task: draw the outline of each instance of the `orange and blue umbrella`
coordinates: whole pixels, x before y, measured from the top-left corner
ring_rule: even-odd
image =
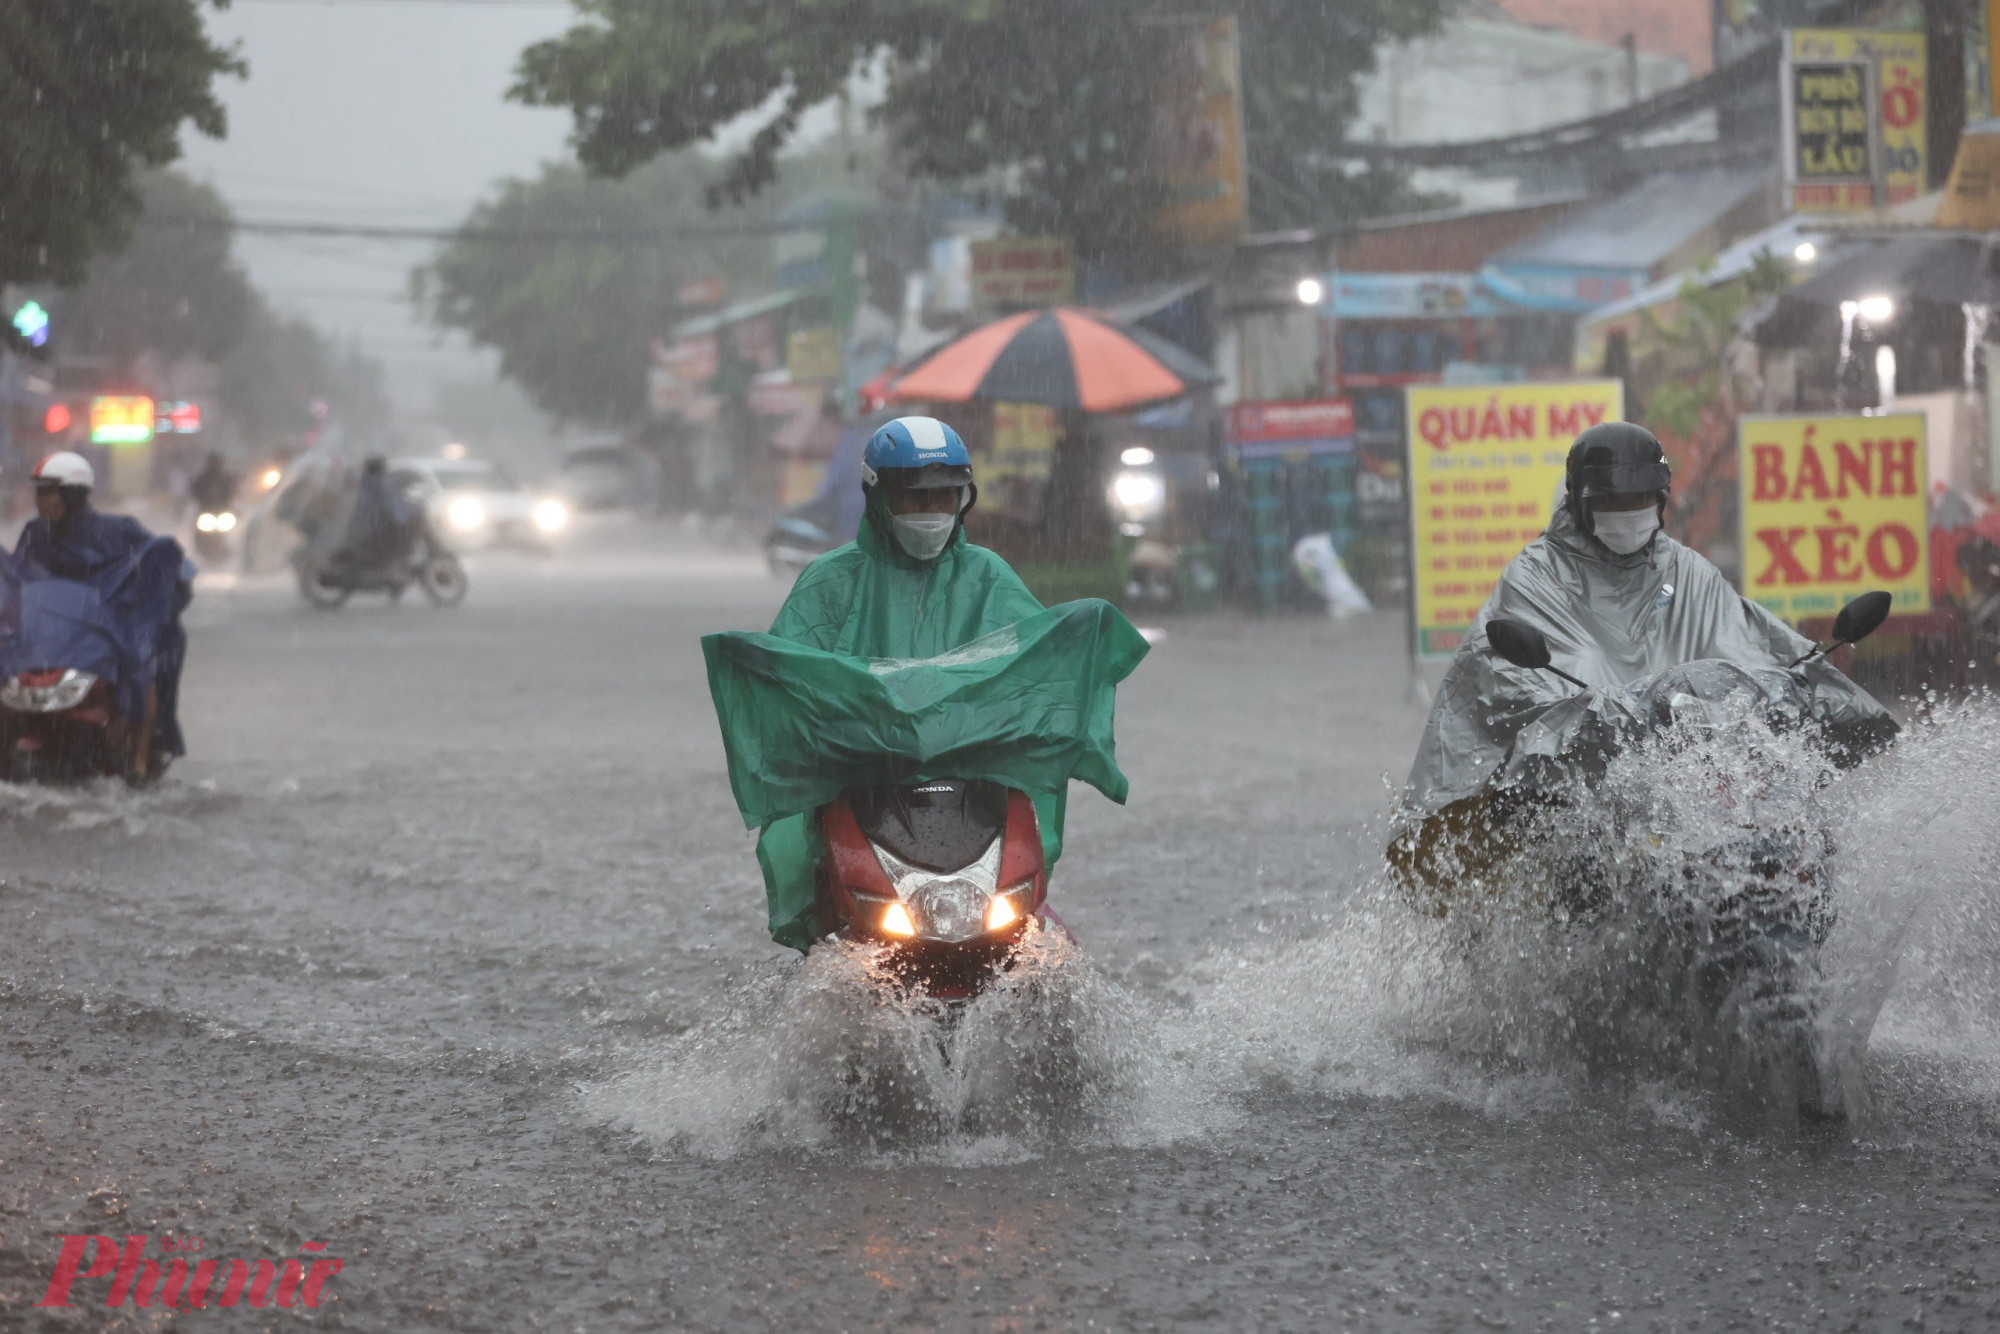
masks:
[[[1182,397],[1194,386],[1218,381],[1217,373],[1186,351],[1142,328],[1115,325],[1092,313],[1068,307],[1021,312],[969,332],[924,358],[889,387],[890,400],[953,403],[974,400],[1040,404],[1094,413],[1117,412]]]

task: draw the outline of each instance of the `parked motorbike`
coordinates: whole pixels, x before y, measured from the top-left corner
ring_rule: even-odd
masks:
[[[1027,795],[991,781],[943,779],[913,785],[851,789],[821,809],[818,819],[826,850],[819,869],[818,902],[822,930],[879,948],[879,963],[904,986],[948,1003],[970,1000],[1005,969],[1014,950],[1030,933],[1045,928],[1047,878],[1037,817]]]
[[[228,558],[230,548],[229,535],[238,527],[239,518],[232,508],[212,511],[204,510],[198,514],[195,521],[195,547],[198,554],[206,561],[219,562]]]
[[[356,560],[339,552],[326,553],[304,546],[293,557],[300,592],[308,603],[321,610],[338,610],[355,592],[384,592],[394,601],[399,600],[411,584],[417,585],[434,606],[450,607],[462,602],[470,586],[460,559],[434,537],[424,523],[406,544],[390,558],[372,562]]]
[[[1543,633],[1525,622],[1496,618],[1485,627],[1492,654],[1525,669],[1549,671],[1583,690],[1523,729],[1484,808],[1489,841],[1525,847],[1550,909],[1566,920],[1586,921],[1618,904],[1647,916],[1629,958],[1659,990],[1662,1003],[1686,1002],[1748,1064],[1774,1100],[1792,1101],[1807,1118],[1834,1118],[1845,1110],[1818,1039],[1819,953],[1835,920],[1829,867],[1834,835],[1817,798],[1820,770],[1806,772],[1780,748],[1744,745],[1744,720],[1752,712],[1776,733],[1796,728],[1812,716],[1808,688],[1792,669],[1835,647],[1858,642],[1880,626],[1892,605],[1887,593],[1869,593],[1847,605],[1835,622],[1834,641],[1782,669],[1708,660],[1683,664],[1621,689],[1615,704],[1595,697],[1586,684],[1554,667]],[[1662,747],[1694,791],[1705,792],[1699,819],[1682,821],[1652,791],[1626,794],[1596,790],[1610,755],[1635,744]],[[1559,826],[1551,811],[1572,806],[1578,787],[1591,788],[1597,813],[1612,818],[1565,830],[1535,848],[1525,829]],[[1718,747],[1729,753],[1730,763],[1704,765]]]

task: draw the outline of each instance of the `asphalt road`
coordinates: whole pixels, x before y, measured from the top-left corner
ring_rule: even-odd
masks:
[[[194,609],[184,709],[192,753],[156,790],[0,791],[0,1329],[156,1328],[170,1319],[369,1330],[1988,1329],[2000,1322],[2000,1064],[1995,832],[2000,726],[1979,710],[1924,730],[1846,795],[1845,916],[1832,951],[1867,1040],[1868,1105],[1833,1132],[1740,1125],[1703,1082],[1537,1042],[1498,1047],[1437,1016],[1456,982],[1426,927],[1373,892],[1389,798],[1420,732],[1395,620],[1161,620],[1167,635],[1120,694],[1119,743],[1133,798],[1125,809],[1079,791],[1054,896],[1083,949],[1051,949],[970,1017],[947,1064],[922,1018],[876,1001],[837,951],[802,962],[764,940],[758,872],[728,794],[696,640],[707,629],[762,626],[784,591],[749,560],[619,531],[551,560],[480,558],[468,603],[449,613],[367,599],[318,615],[281,584],[204,587]],[[112,1276],[77,1279],[70,1307],[39,1309],[67,1234],[199,1238],[202,1258],[342,1258],[313,1311],[106,1307]],[[1515,985],[1558,989],[1565,958],[1525,959]]]

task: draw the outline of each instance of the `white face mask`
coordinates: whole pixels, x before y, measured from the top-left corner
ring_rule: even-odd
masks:
[[[1623,555],[1636,553],[1652,541],[1660,526],[1658,507],[1650,506],[1643,510],[1631,511],[1597,512],[1593,516],[1594,536],[1612,552]]]
[[[918,513],[891,516],[892,531],[899,546],[914,559],[927,561],[939,555],[950,541],[958,521],[957,513]]]

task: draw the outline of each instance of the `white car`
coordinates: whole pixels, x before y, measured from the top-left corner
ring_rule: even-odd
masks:
[[[518,546],[546,552],[570,523],[570,509],[560,498],[536,496],[524,488],[500,465],[477,459],[405,458],[390,463],[390,480],[425,506],[433,528],[454,546],[465,550],[493,544]]]

